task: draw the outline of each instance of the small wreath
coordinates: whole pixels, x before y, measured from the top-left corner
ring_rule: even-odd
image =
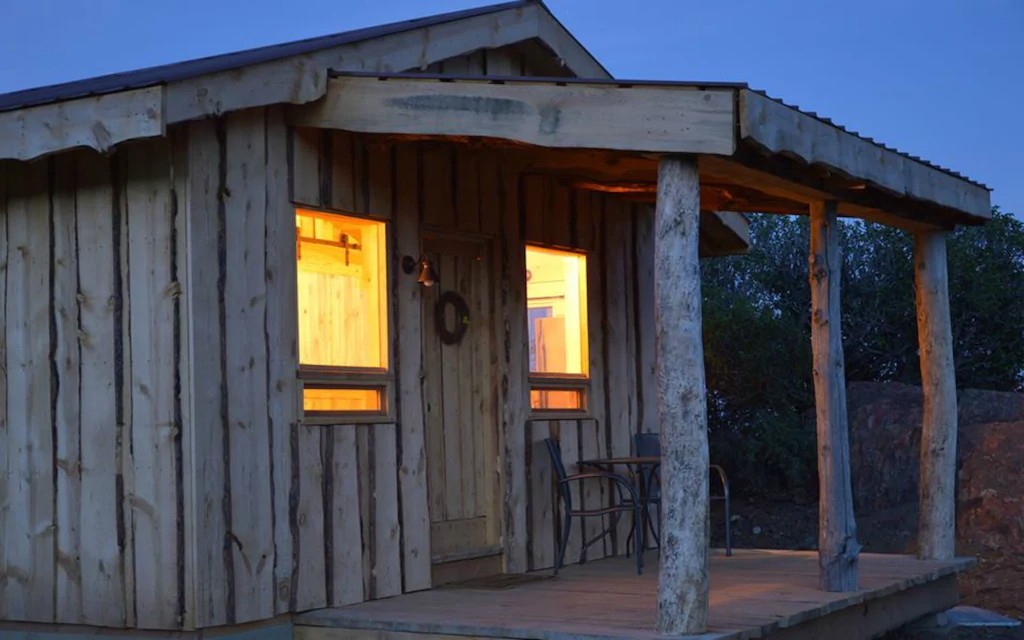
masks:
[[[442,343],[449,345],[458,344],[464,337],[470,323],[470,314],[469,307],[465,299],[455,291],[444,291],[440,296],[435,306],[435,326]],[[446,311],[449,304],[454,308],[455,316],[455,325],[453,329],[449,329],[447,325],[447,315]]]

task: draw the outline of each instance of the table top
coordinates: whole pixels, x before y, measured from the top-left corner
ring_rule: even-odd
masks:
[[[623,456],[621,457],[614,457],[594,459],[580,460],[578,464],[594,466],[604,466],[620,464],[623,465],[656,465],[661,463],[661,456]]]

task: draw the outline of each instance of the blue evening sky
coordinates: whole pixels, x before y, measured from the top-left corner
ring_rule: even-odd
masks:
[[[1021,111],[1024,100],[1024,0],[856,0],[548,0],[553,13],[619,78],[742,81],[891,145],[956,170],[993,187],[993,203],[1024,217],[1024,138]],[[465,0],[0,0],[0,93],[25,88],[308,37],[484,4]]]

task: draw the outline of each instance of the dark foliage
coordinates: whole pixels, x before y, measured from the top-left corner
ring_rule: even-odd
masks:
[[[727,463],[741,490],[756,492],[815,490],[814,430],[806,415],[813,407],[810,342],[808,267],[808,224],[805,218],[764,215],[751,217],[752,250],[746,255],[702,262],[706,367],[709,392],[709,421],[712,458]],[[995,209],[989,225],[956,229],[948,239],[949,283],[958,387],[1024,391],[1024,223]],[[842,225],[843,265],[842,297],[845,361],[848,380],[920,383],[914,297],[912,236],[896,228],[850,220]]]

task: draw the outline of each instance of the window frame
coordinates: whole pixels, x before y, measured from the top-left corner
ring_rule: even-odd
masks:
[[[582,360],[583,373],[563,373],[535,372],[530,369],[529,346],[527,341],[526,367],[527,371],[527,399],[530,416],[536,419],[552,419],[565,418],[576,419],[592,417],[591,407],[591,314],[590,275],[592,252],[582,249],[570,247],[553,246],[535,242],[525,242],[523,246],[524,263],[523,286],[528,287],[525,264],[526,254],[531,247],[550,252],[564,253],[584,257],[584,278],[587,284],[585,300],[582,309],[585,314],[585,323],[581,323],[581,329],[585,332],[586,342]],[[566,391],[579,393],[580,409],[551,408],[533,408],[532,395],[533,391]],[[529,292],[524,292],[526,322],[529,323]],[[527,326],[526,335],[529,341],[529,327]]]
[[[293,215],[299,215],[303,211],[330,216],[339,216],[383,224],[383,296],[382,307],[387,311],[386,320],[380,328],[385,334],[381,344],[387,367],[365,367],[302,364],[299,346],[301,337],[296,324],[296,335],[298,398],[300,423],[307,425],[324,425],[381,423],[394,422],[395,376],[391,368],[394,358],[394,297],[392,286],[395,276],[392,264],[392,222],[383,217],[350,211],[311,206],[292,202]],[[314,388],[327,388],[361,390],[375,389],[379,392],[380,409],[373,411],[341,410],[327,411],[306,411],[304,404],[305,390],[307,386]],[[295,316],[297,321],[300,313],[299,298],[296,290],[295,299]],[[298,278],[299,258],[297,254],[294,261],[296,283]],[[296,246],[300,238],[296,232]]]

